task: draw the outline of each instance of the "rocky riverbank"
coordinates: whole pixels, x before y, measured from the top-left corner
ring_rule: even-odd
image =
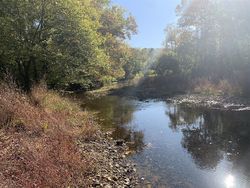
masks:
[[[216,96],[206,95],[194,94],[190,94],[188,95],[180,95],[173,97],[167,99],[167,101],[178,104],[188,104],[193,105],[210,108],[213,109],[229,110],[236,111],[246,111],[250,110],[250,99],[248,98],[233,97],[227,96]]]
[[[31,96],[26,95],[18,90],[7,85],[0,85],[0,169],[0,187],[14,187],[18,188],[27,187],[86,187],[123,188],[136,187],[138,180],[135,165],[127,159],[128,149],[123,140],[112,140],[110,134],[102,133],[93,112],[84,110],[76,103],[71,100],[61,96],[54,91],[50,91],[43,87],[33,88]]]
[[[128,152],[128,148],[123,140],[114,140],[110,137],[110,133],[100,133],[100,137],[95,141],[83,142],[79,143],[79,147],[80,147],[83,154],[87,155],[93,160],[96,167],[89,175],[88,181],[90,181],[92,186],[90,187],[107,188],[121,188],[138,187],[139,179],[136,170],[136,165],[131,162],[127,157]]]

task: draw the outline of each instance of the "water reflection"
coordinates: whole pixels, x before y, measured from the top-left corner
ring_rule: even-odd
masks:
[[[245,159],[249,157],[250,147],[250,119],[249,112],[234,112],[213,110],[198,108],[193,108],[189,106],[181,105],[174,106],[170,105],[166,112],[171,121],[170,128],[175,131],[181,131],[183,135],[182,141],[182,145],[192,156],[196,164],[203,169],[214,169],[222,159],[226,158],[228,161],[232,161],[235,168],[239,168],[241,165],[241,170],[244,169],[244,174],[250,175],[250,166]],[[233,177],[228,176],[227,182],[231,182]]]
[[[128,99],[122,97],[112,96],[101,97],[103,98],[90,99],[82,98],[82,107],[95,111],[99,111],[98,116],[103,129],[113,131],[113,138],[126,140],[132,150],[141,151],[130,157],[138,164],[138,169],[141,176],[145,177],[145,183],[150,183],[154,187],[165,187],[174,188],[178,187],[189,188],[209,188],[213,187],[220,188],[246,188],[250,187],[249,181],[250,177],[250,112],[235,112],[214,110],[183,105],[179,105],[169,104],[163,101],[158,101],[150,100],[146,102]]]
[[[235,185],[235,180],[234,175],[233,177],[230,173],[225,179],[225,182],[226,188],[233,188]]]
[[[144,136],[143,131],[136,130],[135,125],[129,125],[133,118],[133,115],[137,107],[136,103],[134,101],[119,97],[115,96],[106,96],[99,98],[88,98],[84,97],[82,101],[82,105],[81,105],[83,109],[87,108],[87,109],[98,112],[98,117],[103,129],[106,130],[112,130],[112,137],[115,139],[124,139],[128,144],[131,150],[137,151],[141,151],[145,145],[143,140]]]
[[[143,140],[144,136],[143,131],[137,131],[131,127],[123,126],[119,126],[115,128],[112,134],[112,137],[115,139],[121,139],[125,140],[130,149],[137,152],[142,151],[145,145]]]
[[[90,110],[98,112],[98,118],[102,125],[102,128],[107,129],[105,130],[114,128],[118,125],[123,125],[128,123],[132,120],[134,111],[136,107],[133,101],[127,100],[125,98],[121,98],[114,96],[108,96],[97,98],[87,98],[83,96],[82,99],[82,105],[81,105],[83,109],[86,108]]]

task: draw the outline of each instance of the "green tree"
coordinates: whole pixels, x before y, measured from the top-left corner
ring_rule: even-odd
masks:
[[[166,76],[179,74],[180,72],[179,62],[178,61],[175,54],[171,53],[162,53],[158,59],[155,65],[154,64],[154,69],[158,76]]]
[[[107,77],[116,78],[122,77],[124,73],[123,66],[126,62],[126,56],[129,48],[125,43],[125,39],[135,32],[136,25],[132,16],[125,17],[125,11],[121,8],[112,6],[110,2],[106,0],[101,1],[91,0],[78,0],[74,1],[68,0],[41,0],[37,1],[29,0],[24,1],[20,0],[1,0],[0,5],[0,69],[1,73],[7,71],[12,73],[18,84],[28,91],[33,84],[44,78],[45,78],[49,86],[53,87],[70,88],[75,89],[77,88],[88,89],[97,85],[101,85]]]
[[[165,50],[176,53],[182,72],[192,76],[194,78],[205,78],[215,83],[225,79],[231,83],[240,85],[244,93],[249,93],[247,85],[249,85],[250,80],[247,76],[250,70],[249,55],[249,31],[250,15],[249,17],[248,10],[250,7],[250,3],[245,0],[240,1],[212,0],[206,0],[202,1],[198,0],[182,0],[176,9],[177,15],[179,18],[177,24],[168,26],[166,30],[167,35],[166,40],[166,46]]]
[[[137,26],[134,18],[130,15],[126,16],[126,12],[123,8],[115,6],[105,6],[101,11],[101,16],[100,20],[101,26],[98,31],[105,37],[104,49],[105,47],[106,51],[110,58],[109,60],[112,72],[109,76],[116,80],[122,79],[127,76],[124,67],[128,66],[130,62],[131,52],[131,48],[125,43],[126,39],[130,39],[131,35],[136,34],[137,30],[136,31]]]

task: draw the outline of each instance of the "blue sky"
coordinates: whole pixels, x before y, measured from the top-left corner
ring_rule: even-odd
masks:
[[[138,27],[138,34],[132,37],[132,38],[129,42],[133,47],[154,48],[158,48],[162,47],[162,44],[164,40],[165,36],[164,30],[168,24],[175,23],[176,20],[175,9],[180,0],[112,0],[112,3],[120,5],[123,7],[135,17]]]

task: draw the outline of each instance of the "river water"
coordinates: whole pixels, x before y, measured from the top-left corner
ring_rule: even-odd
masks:
[[[215,110],[210,109],[171,104],[165,101],[155,100],[142,101],[116,96],[106,96],[99,98],[82,100],[82,107],[91,110],[100,112],[97,115],[104,130],[112,130],[114,139],[126,139],[132,151],[136,151],[129,156],[137,165],[138,170],[145,186],[150,184],[153,187],[182,188],[250,188],[250,112],[235,112]]]

